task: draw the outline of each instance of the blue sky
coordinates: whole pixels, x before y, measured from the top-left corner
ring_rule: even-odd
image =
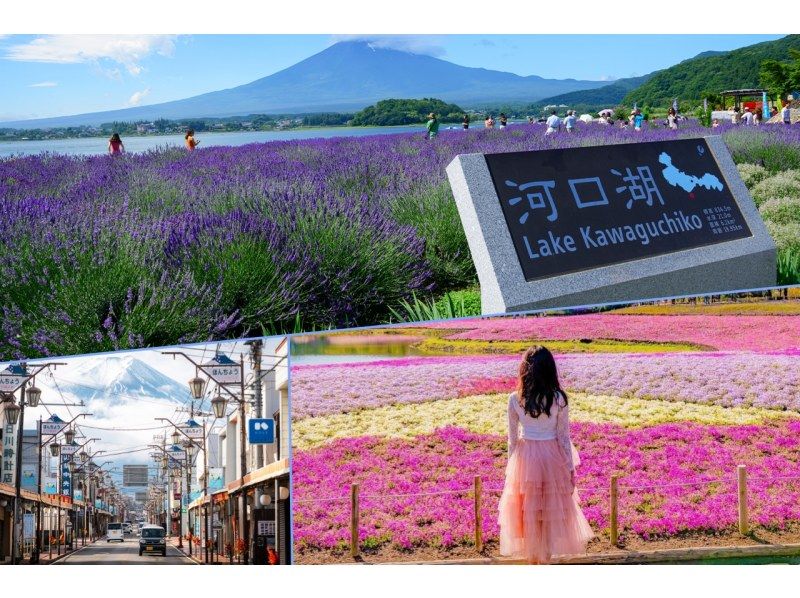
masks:
[[[94,35],[0,36],[0,79],[4,90],[0,97],[0,121],[83,113],[158,103],[243,84],[278,71],[320,51],[344,37],[328,35],[130,35],[100,36]],[[386,36],[381,38],[386,45],[435,56],[461,65],[508,71],[523,75],[537,75],[548,78],[611,79],[639,75],[663,68],[707,50],[726,50],[782,37],[778,35],[454,35],[418,36]]]

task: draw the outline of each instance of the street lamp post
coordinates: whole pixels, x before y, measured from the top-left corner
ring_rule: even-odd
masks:
[[[34,545],[34,555],[31,562],[38,562],[41,552],[41,538],[42,532],[41,525],[42,513],[41,515],[42,505],[41,500],[42,486],[41,482],[42,474],[42,455],[44,447],[49,443],[53,443],[60,431],[51,438],[42,442],[42,422],[40,418],[38,423],[39,441],[38,453],[37,486],[37,493],[39,496],[39,501],[37,504],[36,529],[36,537]],[[82,413],[73,418],[62,427],[64,433],[65,445],[72,445],[75,435],[75,431],[69,426],[79,418],[92,416],[94,414],[88,413]],[[50,444],[52,448],[58,444]],[[28,389],[29,396],[32,389]],[[51,456],[57,456],[55,452]],[[61,468],[59,462],[59,473]]]
[[[180,355],[194,365],[198,371],[202,371],[233,399],[239,404],[240,460],[241,480],[247,473],[246,409],[244,366],[244,356],[240,354],[240,378],[239,382],[240,396],[228,389],[226,385],[221,383],[205,370],[204,366],[198,363],[191,357],[179,351],[166,351],[162,354],[175,356]],[[249,565],[249,531],[246,519],[246,496],[242,491],[239,501],[241,535],[245,545],[244,552],[244,563]],[[194,378],[190,383],[191,388]]]
[[[81,450],[91,442],[99,440],[99,438],[90,438],[83,443],[75,447],[71,455],[69,464],[71,481],[70,491],[73,515],[73,526],[72,531],[73,537],[77,532],[77,509],[75,505],[74,493],[75,479],[75,455],[77,454],[81,464],[80,472],[82,476],[82,483],[83,515],[80,533],[81,537],[81,545],[85,546],[85,532],[87,510],[86,505],[87,500],[86,471],[83,465],[88,460],[88,454]],[[65,432],[65,439],[70,438],[74,439],[74,433]],[[72,446],[72,442],[68,440],[68,444]]]
[[[193,447],[197,445],[194,440],[187,434],[176,424],[167,418],[154,418],[159,421],[166,421],[174,427],[174,431],[172,435],[173,440],[178,440],[182,434],[186,439],[183,443],[187,457],[187,469],[188,471],[192,460]],[[204,423],[203,428],[202,444],[200,447],[203,452],[204,459],[203,470],[203,483],[204,499],[210,500],[208,489],[208,456],[206,444],[206,431]],[[208,542],[209,538],[208,521],[208,509],[204,506],[203,512],[204,544],[204,560],[207,565],[210,561]],[[203,380],[201,379],[194,379],[190,381],[190,388],[195,380]],[[191,475],[187,471],[187,485]],[[202,397],[202,390],[198,390],[201,397]],[[187,506],[187,519],[188,517],[188,504]]]
[[[4,407],[9,424],[16,425],[18,421],[17,432],[17,441],[15,467],[15,491],[13,509],[12,542],[12,564],[20,564],[22,555],[20,538],[23,534],[21,487],[22,461],[24,442],[24,411],[26,404],[34,409],[38,406],[42,391],[33,385],[29,388],[26,401],[26,388],[30,380],[34,379],[37,374],[51,367],[55,368],[65,363],[53,362],[38,364],[29,367],[26,362],[22,362],[17,365],[10,367],[12,376],[21,378],[21,383],[9,393],[10,399],[10,404]],[[19,407],[13,403],[13,394],[16,390],[20,391]]]
[[[178,548],[183,549],[183,492],[180,495],[179,507]],[[171,468],[171,457],[168,451],[159,445],[154,444],[147,446],[160,450],[163,454],[162,463],[169,471]],[[173,496],[171,487],[169,488],[168,497]],[[181,480],[181,474],[180,470],[176,479]],[[173,436],[179,440],[179,434],[173,434]],[[168,478],[175,479],[171,474]],[[188,520],[188,508],[187,510],[187,522]],[[190,543],[190,555],[191,553],[191,541]],[[171,523],[171,512],[170,515],[170,525]],[[187,494],[188,492],[188,484],[187,486]],[[187,481],[188,479],[188,472],[187,474]],[[170,485],[168,480],[168,486]]]
[[[22,384],[20,388],[20,406],[12,404],[5,407],[6,416],[9,423],[13,425],[18,423],[17,434],[17,440],[15,470],[15,493],[13,505],[12,550],[12,564],[20,564],[22,553],[19,543],[19,539],[22,534],[21,493],[21,468],[22,460],[24,416],[26,379]]]
[[[189,556],[192,557],[192,547],[194,540],[194,529],[191,518],[189,508],[191,492],[191,467],[194,445],[190,442],[184,442],[184,449],[186,453],[186,500],[187,528],[189,531]]]
[[[95,486],[96,479],[95,472],[89,471],[94,464],[92,460],[97,456],[105,452],[104,450],[95,451],[92,455],[83,450],[79,455],[84,471],[84,526],[85,537],[88,537],[90,542],[95,538],[96,527],[93,523],[96,515],[94,505],[89,506],[92,498],[92,487]],[[92,513],[92,521],[90,521],[89,514]],[[95,464],[96,471],[101,469],[102,465],[99,469]]]

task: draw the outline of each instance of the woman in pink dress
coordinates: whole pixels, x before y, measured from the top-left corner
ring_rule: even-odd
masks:
[[[510,395],[508,406],[508,437],[509,455],[503,492],[499,503],[500,551],[502,555],[525,559],[528,563],[549,563],[553,554],[577,554],[585,552],[588,543],[594,535],[579,506],[575,486],[574,469],[579,460],[570,440],[567,394],[560,387],[555,361],[549,350],[539,346],[527,350],[520,365],[517,390]]]

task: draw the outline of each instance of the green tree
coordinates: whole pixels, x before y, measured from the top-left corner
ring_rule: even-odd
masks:
[[[448,104],[438,99],[427,98],[423,99],[391,99],[383,100],[356,113],[353,117],[351,123],[357,126],[392,126],[425,123],[430,112],[436,113],[441,122],[456,122],[461,120],[465,110],[454,104]]]
[[[790,82],[789,64],[775,60],[766,60],[761,63],[760,73],[759,73],[762,86],[769,90],[770,95],[777,96],[782,99],[786,97],[792,90],[792,86]]]
[[[614,109],[613,117],[615,121],[628,120],[630,115],[629,111],[625,106],[619,106]]]

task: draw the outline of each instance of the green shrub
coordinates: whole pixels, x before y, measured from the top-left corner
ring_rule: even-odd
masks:
[[[446,310],[448,302],[461,306],[460,310],[464,316],[481,315],[481,303],[480,290],[476,288],[458,290],[447,293],[436,301],[437,308],[442,312]]]
[[[477,283],[477,277],[467,241],[453,196],[448,183],[444,182],[438,186],[418,195],[398,197],[391,207],[393,216],[399,223],[414,227],[419,237],[425,240],[425,257],[431,269],[436,287],[440,291],[462,288]]]
[[[778,276],[777,285],[793,285],[800,284],[800,251],[785,250],[778,253],[777,262],[777,272]]]
[[[776,174],[763,180],[755,185],[752,190],[752,196],[757,206],[760,206],[770,199],[788,197],[800,197],[800,171],[796,171],[792,170]]]
[[[414,294],[411,301],[401,300],[396,308],[389,308],[394,322],[419,322],[475,316],[480,315],[480,305],[479,298],[476,306],[474,291],[466,291],[447,293],[437,300],[432,298],[421,299]]]
[[[737,164],[737,168],[742,179],[748,189],[752,189],[757,184],[769,176],[769,172],[762,166],[755,164],[747,163]]]
[[[759,211],[762,217],[766,220],[780,225],[784,225],[792,223],[800,223],[800,196],[796,197],[785,197],[769,199],[760,206]]]

